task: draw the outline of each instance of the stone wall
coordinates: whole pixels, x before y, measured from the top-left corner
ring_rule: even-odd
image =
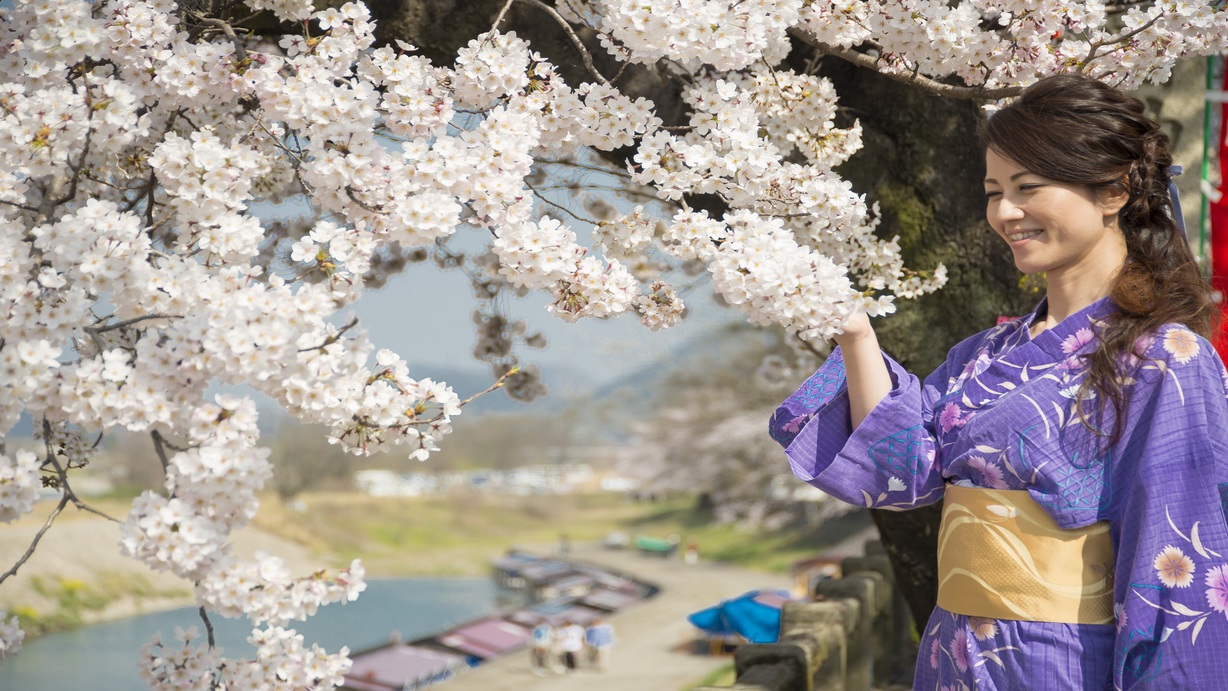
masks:
[[[909,643],[911,626],[906,607],[893,584],[890,565],[878,542],[869,542],[864,556],[849,557],[842,560],[842,578],[815,582],[812,591],[812,600],[787,602],[782,610],[781,635],[777,643],[742,645],[734,652],[736,679],[734,685],[700,687],[694,691],[736,690],[741,691],[868,691],[886,684],[893,670],[908,662],[914,653]]]

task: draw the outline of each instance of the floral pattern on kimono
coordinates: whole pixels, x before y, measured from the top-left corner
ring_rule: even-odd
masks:
[[[1046,303],[1029,316],[1002,324],[959,343],[940,367],[922,382],[884,354],[894,387],[855,431],[851,429],[842,355],[838,348],[800,390],[781,404],[769,424],[772,436],[783,445],[795,475],[844,501],[873,508],[904,510],[940,500],[946,483],[1004,489],[1026,489],[1061,528],[1073,529],[1108,520],[1116,563],[1100,565],[1114,577],[1115,626],[979,619],[936,609],[925,627],[914,683],[917,689],[1065,689],[1228,688],[1228,463],[1228,374],[1210,344],[1184,327],[1169,325],[1137,344],[1124,383],[1127,403],[1115,444],[1105,435],[1118,425],[1111,406],[1079,390],[1086,368],[1083,357],[1096,346],[1095,334],[1115,307],[1107,297],[1032,338],[1027,328]],[[1106,434],[1092,434],[1084,420]]]

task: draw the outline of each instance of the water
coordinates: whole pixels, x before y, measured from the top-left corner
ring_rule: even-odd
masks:
[[[195,607],[139,616],[42,637],[24,646],[15,656],[0,663],[0,691],[134,691],[146,688],[140,680],[135,664],[139,649],[159,630],[165,640],[172,641],[174,628],[195,626],[202,637],[205,629]],[[392,631],[399,631],[405,640],[431,635],[463,621],[477,618],[496,609],[495,588],[490,579],[412,579],[369,580],[367,589],[356,602],[326,606],[305,622],[292,622],[288,625],[304,635],[306,644],[316,643],[332,653],[347,645],[352,652],[385,643]],[[215,639],[227,657],[246,659],[254,657],[254,649],[245,641],[252,628],[243,620],[229,620],[213,615]]]

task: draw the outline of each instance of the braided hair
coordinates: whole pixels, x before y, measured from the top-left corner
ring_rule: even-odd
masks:
[[[1043,78],[981,124],[979,134],[983,151],[991,149],[1037,175],[1059,182],[1085,185],[1093,190],[1112,189],[1128,193],[1128,200],[1118,214],[1118,224],[1126,241],[1127,255],[1111,286],[1110,297],[1119,310],[1108,316],[1094,349],[1085,359],[1088,368],[1078,396],[1080,419],[1094,434],[1105,434],[1087,419],[1082,406],[1092,392],[1113,403],[1114,423],[1109,443],[1116,443],[1126,401],[1122,382],[1132,364],[1143,357],[1142,344],[1164,324],[1181,324],[1209,339],[1217,325],[1218,312],[1212,292],[1176,222],[1169,192],[1171,157],[1168,137],[1145,111],[1145,103],[1087,76],[1071,74]]]

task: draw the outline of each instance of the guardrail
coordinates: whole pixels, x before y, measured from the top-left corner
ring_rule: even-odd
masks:
[[[885,682],[903,656],[912,654],[909,644],[911,625],[906,606],[894,585],[890,564],[879,542],[869,542],[864,556],[848,557],[841,561],[842,578],[818,581],[812,585],[813,601],[786,602],[782,609],[781,634],[777,643],[740,645],[734,653],[736,680],[732,686],[704,686],[693,691],[869,691],[875,684]]]

